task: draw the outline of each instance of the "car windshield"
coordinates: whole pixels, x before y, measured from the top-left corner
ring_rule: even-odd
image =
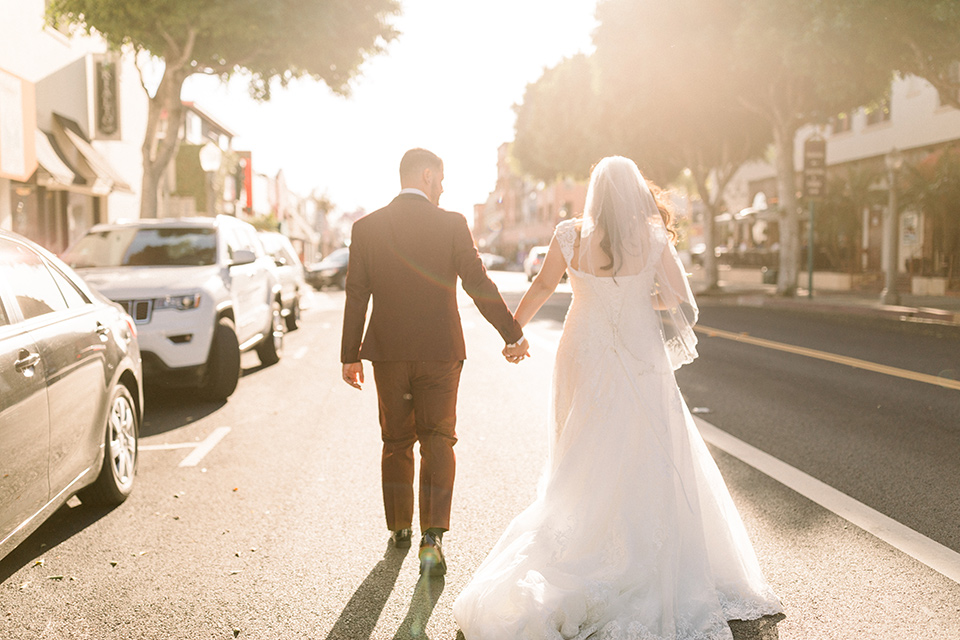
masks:
[[[327,256],[323,261],[326,262],[335,264],[346,265],[349,260],[349,248],[342,248],[334,251]]]
[[[214,229],[194,228],[120,228],[92,232],[82,238],[63,255],[63,259],[73,268],[135,266],[193,266],[212,265],[216,263],[216,233]]]

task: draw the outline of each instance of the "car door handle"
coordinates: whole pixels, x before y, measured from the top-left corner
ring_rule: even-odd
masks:
[[[37,353],[31,353],[23,348],[19,353],[19,359],[15,361],[15,366],[18,371],[28,376],[29,377],[33,375],[32,369],[40,362],[40,355]]]

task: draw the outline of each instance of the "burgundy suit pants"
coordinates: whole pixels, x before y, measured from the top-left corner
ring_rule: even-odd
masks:
[[[453,448],[457,440],[455,429],[457,394],[463,361],[452,361],[420,361],[374,362],[373,367],[379,402],[379,417],[383,443],[381,469],[384,504],[388,530],[394,531],[412,526],[414,511],[414,445],[419,442],[420,454],[419,509],[420,531],[430,528],[449,529],[451,504],[456,464]]]

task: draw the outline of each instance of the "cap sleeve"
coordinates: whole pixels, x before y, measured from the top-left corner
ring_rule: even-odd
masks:
[[[573,258],[573,252],[579,233],[575,219],[569,219],[558,224],[555,231],[555,236],[557,240],[563,256],[568,266],[570,265]]]

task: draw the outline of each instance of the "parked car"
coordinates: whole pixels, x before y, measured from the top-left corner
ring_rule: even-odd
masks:
[[[548,250],[549,246],[533,246],[530,250],[524,262],[524,270],[529,283],[533,280],[539,272]]]
[[[504,257],[496,254],[488,253],[481,253],[479,254],[484,266],[488,270],[501,270],[506,268],[507,261]]]
[[[272,232],[259,232],[260,238],[265,250],[274,260],[276,266],[275,270],[280,287],[282,312],[288,332],[298,328],[300,318],[301,308],[300,304],[302,292],[305,287],[305,275],[303,266],[297,254],[288,237],[280,233]]]
[[[79,495],[84,502],[119,504],[129,496],[133,488],[138,459],[138,440],[143,408],[142,375],[136,327],[122,308],[95,292],[59,259],[21,236],[0,229],[0,443],[0,558],[5,556],[73,495]]]
[[[63,258],[93,287],[128,310],[138,327],[145,381],[169,386],[197,388],[206,398],[224,400],[236,389],[241,369],[240,351],[255,349],[262,364],[271,365],[280,360],[284,331],[281,296],[273,259],[265,253],[253,226],[229,216],[210,218],[139,220],[94,226],[64,253]]]
[[[316,289],[319,290],[326,286],[335,286],[341,289],[345,288],[347,270],[349,259],[349,249],[345,247],[333,251],[321,261],[310,266],[307,271],[306,276],[307,282]]]

